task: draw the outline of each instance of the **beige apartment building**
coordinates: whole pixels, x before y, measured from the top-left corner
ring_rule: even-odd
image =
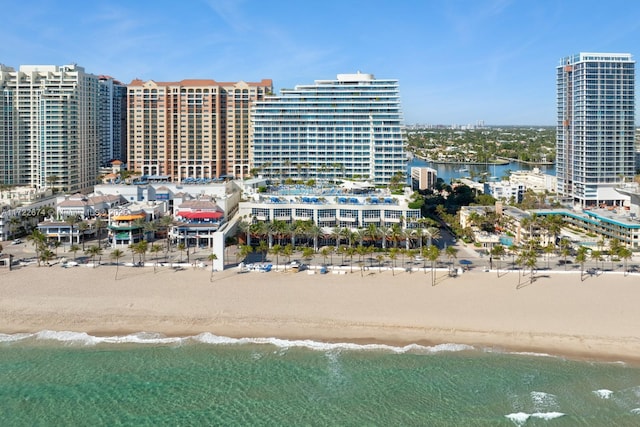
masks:
[[[134,80],[128,86],[127,124],[128,128],[128,161],[129,169],[147,176],[167,178],[174,182],[214,179],[227,176],[242,178],[250,176],[250,115],[252,103],[262,99],[273,92],[272,80],[264,79],[258,83],[239,82],[235,83],[224,83],[213,80],[183,80],[179,82],[161,82]]]

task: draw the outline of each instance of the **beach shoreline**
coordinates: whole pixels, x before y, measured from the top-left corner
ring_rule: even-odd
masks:
[[[205,268],[190,268],[179,271],[166,267],[119,268],[116,281],[116,267],[103,265],[96,268],[25,267],[0,274],[0,333],[35,333],[45,330],[82,332],[95,336],[121,336],[143,332],[158,333],[168,337],[187,337],[205,333],[234,338],[277,338],[285,340],[310,340],[329,343],[384,344],[393,346],[459,344],[492,351],[535,353],[583,360],[640,364],[639,316],[635,304],[640,294],[637,275],[627,276],[610,272],[580,280],[580,273],[560,274],[540,273],[532,284],[518,272],[472,271],[451,278],[446,271],[437,270],[436,286],[431,286],[431,270],[391,272],[374,268],[362,273],[357,267],[342,274],[312,274],[277,271],[239,274],[237,268],[213,273]]]

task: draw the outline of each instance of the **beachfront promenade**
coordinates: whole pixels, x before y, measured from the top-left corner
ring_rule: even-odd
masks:
[[[273,271],[287,270],[286,264],[291,260],[295,260],[304,265],[303,270],[319,270],[324,266],[330,271],[345,271],[351,273],[383,271],[408,272],[431,271],[431,261],[424,259],[412,259],[400,253],[394,262],[386,257],[381,261],[376,258],[385,253],[379,252],[367,255],[361,261],[357,255],[351,260],[348,256],[333,252],[327,259],[318,253],[307,259],[303,258],[301,251],[297,251],[288,259],[281,255],[277,257],[271,254],[252,253],[243,260],[240,255],[237,246],[230,246],[225,249],[225,270],[233,269],[240,264],[253,264],[266,263],[271,264]],[[439,271],[453,269],[457,272],[470,270],[514,272],[522,270],[516,264],[515,255],[507,254],[500,259],[494,259],[478,248],[462,242],[453,246],[458,250],[455,258],[447,258],[443,252],[435,265]],[[605,273],[625,274],[623,261],[604,260],[597,262],[589,258],[582,268],[573,257],[568,257],[565,265],[564,258],[555,254],[539,256],[535,271],[541,274],[548,272],[566,274],[583,272],[599,275]],[[147,253],[144,257],[146,267],[180,267],[211,268],[210,249],[193,247],[188,250],[179,251],[174,245],[168,252],[164,249],[157,253]],[[0,242],[4,248],[3,252],[13,255],[14,261],[23,260],[22,265],[37,265],[35,250],[32,244],[25,242],[15,245],[10,242]],[[56,258],[48,263],[55,266],[65,261],[72,261],[80,266],[93,265],[90,256],[81,251],[75,253],[69,252],[69,245],[58,247]],[[121,249],[123,255],[118,262],[123,267],[139,266],[140,258],[125,247]],[[115,261],[110,255],[113,248],[106,248],[96,259],[96,265],[115,265]],[[635,254],[627,263],[628,274],[640,273],[640,254]],[[85,249],[97,244],[97,240],[86,242]],[[159,245],[165,243],[158,240]]]

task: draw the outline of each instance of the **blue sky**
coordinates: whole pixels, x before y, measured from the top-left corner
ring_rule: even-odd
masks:
[[[360,70],[380,78],[399,79],[405,123],[468,124],[481,120],[490,125],[553,125],[555,120],[555,68],[561,57],[578,52],[622,52],[640,55],[640,2],[629,0],[471,0],[467,1],[423,0],[171,0],[104,0],[79,1],[31,0],[27,2],[3,2],[2,12],[0,63],[15,67],[25,64],[79,64],[93,74],[108,74],[128,84],[133,78],[173,81],[189,78],[210,78],[219,81],[257,81],[271,77],[277,90]]]

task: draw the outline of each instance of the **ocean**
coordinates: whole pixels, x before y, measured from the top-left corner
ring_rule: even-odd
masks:
[[[166,338],[152,334],[99,338],[80,333],[42,331],[37,334],[0,335],[0,417],[3,426],[190,426],[576,426],[640,426],[640,367],[619,363],[577,361],[544,355],[506,353],[452,344],[431,347],[340,344],[270,339],[235,339],[206,334],[184,338]]]

